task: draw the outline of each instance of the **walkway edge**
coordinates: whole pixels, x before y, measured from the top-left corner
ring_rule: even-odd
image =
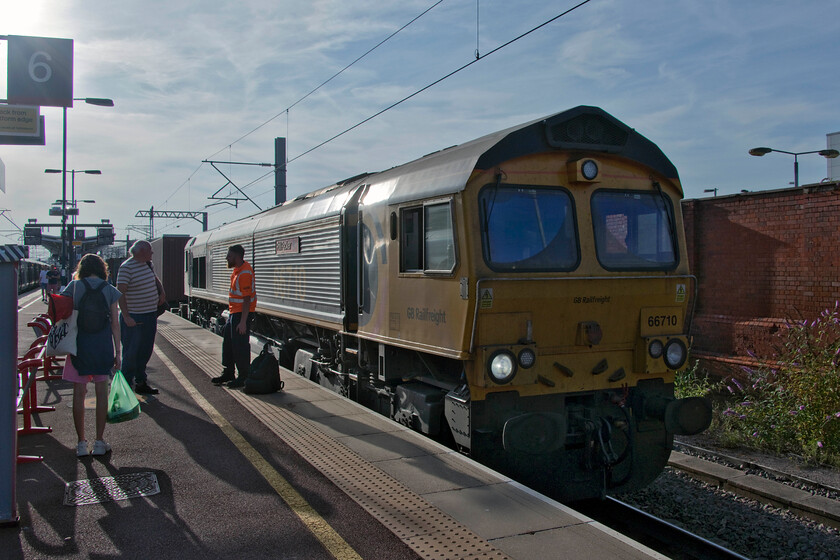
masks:
[[[840,502],[824,497],[758,476],[749,474],[734,468],[724,466],[682,453],[672,450],[668,465],[686,472],[693,477],[718,486],[721,488],[775,507],[786,508],[801,516],[823,523],[832,527],[840,529]]]

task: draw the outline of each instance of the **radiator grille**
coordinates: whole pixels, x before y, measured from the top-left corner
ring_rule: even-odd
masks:
[[[336,312],[341,308],[340,216],[336,215],[319,220],[261,233],[256,239],[254,264],[258,301]],[[278,253],[278,242],[286,242],[296,240],[298,251]]]
[[[561,148],[606,146],[617,147],[623,147],[628,139],[628,132],[599,115],[583,114],[570,119],[558,122],[546,121],[546,132],[550,145]]]

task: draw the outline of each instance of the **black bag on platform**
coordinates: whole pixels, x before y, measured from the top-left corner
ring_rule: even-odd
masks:
[[[256,359],[251,363],[248,376],[245,381],[244,392],[250,394],[265,394],[272,393],[283,389],[284,384],[280,377],[278,360],[267,343]]]

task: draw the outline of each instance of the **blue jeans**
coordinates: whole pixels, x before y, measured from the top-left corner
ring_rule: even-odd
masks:
[[[153,311],[149,313],[129,313],[132,319],[138,323],[135,327],[128,327],[121,314],[120,321],[122,352],[122,372],[126,380],[131,385],[136,384],[145,384],[147,380],[146,367],[153,351],[157,324],[157,313]]]

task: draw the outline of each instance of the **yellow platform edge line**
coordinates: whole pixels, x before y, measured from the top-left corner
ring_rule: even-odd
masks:
[[[251,446],[238,430],[231,425],[215,407],[205,399],[180,370],[165,354],[155,347],[155,353],[191,397],[205,412],[208,416],[222,431],[287,504],[303,523],[324,546],[328,552],[338,560],[362,559],[355,551],[308,503],[283,476],[278,473],[258,451]]]

